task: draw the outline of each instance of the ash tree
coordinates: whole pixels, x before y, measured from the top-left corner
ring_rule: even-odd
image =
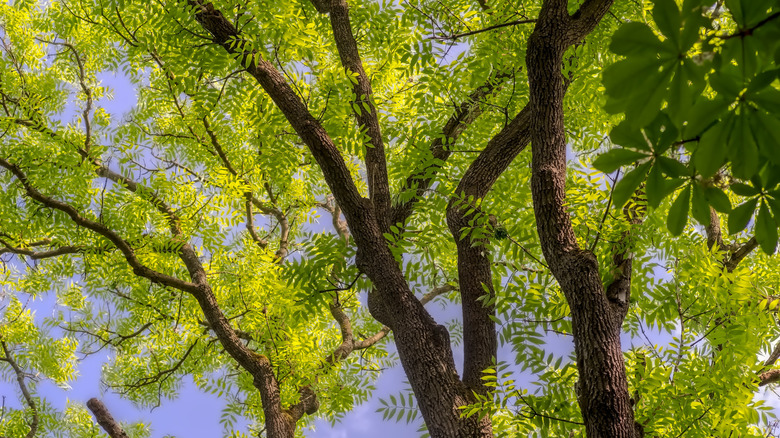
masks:
[[[410,388],[383,400],[376,417],[417,423],[431,437],[552,436],[624,437],[659,436],[772,436],[777,426],[764,387],[780,380],[776,289],[780,130],[780,9],[771,0],[537,1],[381,1],[316,0],[291,2],[70,0],[46,2],[18,1],[0,6],[0,252],[3,264],[0,334],[2,375],[18,388],[18,402],[1,412],[0,435],[12,436],[147,436],[154,424],[120,424],[98,399],[58,408],[38,390],[42,379],[68,388],[83,357],[108,354],[101,377],[102,385],[141,406],[155,406],[175,397],[185,381],[225,399],[224,412],[198,412],[220,418],[227,435],[284,438],[302,435],[315,417],[335,422],[372,395],[374,379],[389,365],[401,363]],[[453,322],[434,318],[427,308],[438,304],[463,311]],[[553,351],[556,344],[573,345],[573,352]],[[42,309],[45,297],[57,297],[53,308]]]

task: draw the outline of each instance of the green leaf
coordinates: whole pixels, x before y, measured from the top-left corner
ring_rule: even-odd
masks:
[[[691,186],[689,185],[681,192],[675,200],[670,208],[667,223],[667,227],[672,235],[680,235],[683,231],[687,222],[689,201],[691,192]]]
[[[746,228],[755,210],[758,201],[758,197],[753,199],[749,200],[733,209],[731,213],[729,214],[728,223],[729,234],[735,235]]]
[[[638,128],[647,126],[650,123],[657,117],[660,111],[662,102],[667,94],[667,83],[671,77],[672,69],[667,64],[658,72],[647,73],[651,76],[646,85],[636,90],[628,99],[628,106],[625,111],[626,118],[632,126]]]
[[[607,95],[619,100],[624,107],[627,100],[637,93],[646,89],[658,75],[659,61],[654,58],[628,58],[609,65],[603,70],[602,79]]]
[[[625,119],[615,126],[610,133],[610,139],[614,144],[637,149],[644,150],[650,152],[651,148],[648,141],[639,129],[633,129]]]
[[[732,172],[736,177],[744,179],[751,179],[758,171],[760,166],[758,149],[755,143],[753,135],[750,129],[746,114],[743,111],[736,119],[735,125],[731,131],[728,144],[728,155],[732,162]]]
[[[657,162],[653,166],[647,178],[646,193],[648,205],[653,208],[657,208],[663,199],[667,195],[665,188],[666,187],[664,178]]]
[[[708,20],[699,13],[699,11],[695,11],[691,13],[688,13],[689,9],[685,8],[690,6],[688,5],[683,6],[683,10],[685,17],[685,23],[681,32],[680,51],[682,53],[687,53],[699,39],[699,30],[704,27],[706,27],[710,24]]]
[[[685,165],[677,160],[670,158],[661,156],[656,158],[661,168],[665,174],[671,177],[677,177],[690,176],[691,172]]]
[[[700,224],[707,226],[711,223],[711,218],[709,204],[704,192],[701,188],[698,183],[693,185],[693,188],[691,202],[691,214]]]
[[[627,56],[630,55],[647,55],[656,54],[668,50],[647,25],[639,22],[630,22],[622,25],[613,35],[610,45],[610,50],[619,55]]]
[[[671,83],[670,91],[668,101],[668,111],[670,118],[674,121],[676,126],[681,126],[694,101],[694,89],[689,84],[687,70],[680,64],[675,69],[674,77]]]
[[[693,162],[697,171],[705,178],[709,177],[715,174],[718,170],[724,164],[728,150],[722,134],[729,132],[730,122],[721,122],[708,130],[702,136],[694,153],[693,158]]]
[[[613,191],[613,205],[618,208],[622,207],[628,201],[644,179],[650,170],[651,162],[648,162],[641,165],[624,175],[616,185]]]
[[[597,157],[593,162],[593,167],[605,173],[611,173],[623,166],[647,157],[647,155],[628,149],[619,148],[617,149],[613,149]]]
[[[780,119],[777,118],[763,112],[759,111],[751,119],[751,131],[754,136],[761,155],[776,165],[780,165]]]
[[[780,114],[780,90],[769,87],[771,88],[766,88],[748,97],[749,100],[757,104],[768,112],[774,114]]]
[[[740,196],[748,197],[757,195],[759,192],[759,190],[752,186],[743,183],[735,182],[737,183],[732,183],[729,187],[734,193]]]
[[[710,186],[705,188],[704,189],[704,195],[706,198],[708,203],[717,211],[723,213],[730,213],[732,209],[731,207],[731,203],[727,194],[717,187]]]
[[[778,236],[777,225],[771,214],[767,205],[763,200],[762,202],[756,222],[756,239],[764,252],[770,255],[774,253],[776,249]]]
[[[780,217],[780,191],[769,192],[770,196],[763,199],[768,203],[769,207],[770,205],[771,210],[776,218]]]
[[[670,39],[675,47],[679,50],[679,45],[680,41],[679,36],[681,28],[681,18],[679,10],[675,0],[653,0],[654,4],[653,13],[653,17],[656,24],[663,35]]]
[[[727,99],[734,101],[743,89],[741,79],[741,77],[731,74],[730,74],[728,70],[723,69],[717,70],[709,76],[709,82],[715,91],[722,95]]]
[[[710,100],[702,98],[691,107],[687,123],[683,131],[684,139],[692,139],[699,135],[719,118],[729,106],[729,102],[723,99]]]

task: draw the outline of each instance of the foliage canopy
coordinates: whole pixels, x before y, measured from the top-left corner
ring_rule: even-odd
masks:
[[[47,2],[17,1],[0,5],[0,285],[0,370],[19,390],[18,403],[1,411],[0,436],[94,436],[103,432],[83,405],[74,402],[59,411],[36,389],[43,378],[66,388],[76,377],[81,356],[110,353],[101,376],[105,387],[146,408],[174,398],[185,379],[226,400],[221,419],[226,435],[292,438],[316,417],[335,422],[372,395],[377,374],[400,362],[412,387],[381,401],[376,420],[416,422],[433,437],[546,436],[723,436],[766,437],[776,432],[775,415],[758,388],[780,380],[777,314],[780,271],[775,253],[780,217],[780,10],[773,0],[535,1],[370,1],[318,0],[289,2],[72,0]],[[463,317],[437,323],[426,308],[461,308]],[[124,424],[128,436],[149,436],[151,424]],[[574,341],[575,351],[554,348]]]

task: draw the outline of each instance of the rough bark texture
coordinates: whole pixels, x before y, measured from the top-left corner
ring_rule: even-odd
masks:
[[[595,255],[579,248],[565,204],[566,144],[564,125],[563,100],[565,93],[564,79],[561,73],[564,52],[568,46],[579,41],[595,26],[611,5],[609,0],[586,1],[577,13],[570,17],[567,11],[567,1],[549,0],[544,2],[537,24],[529,42],[526,60],[530,89],[530,103],[533,113],[531,138],[532,146],[532,193],[538,232],[545,258],[564,293],[571,309],[573,331],[579,376],[578,400],[586,427],[587,436],[591,438],[633,438],[638,435],[634,424],[620,340],[621,326],[628,304],[629,296],[609,298],[601,281]]]
[[[475,242],[469,237],[460,239],[461,230],[468,225],[469,220],[477,215],[485,213],[473,202],[457,202],[469,198],[477,200],[485,197],[495,182],[519,153],[523,150],[530,140],[530,109],[526,107],[501,131],[493,138],[466,171],[456,190],[456,196],[450,201],[447,211],[447,220],[448,226],[456,242],[459,284],[461,293],[464,334],[464,365],[463,382],[470,388],[483,394],[489,391],[481,378],[484,370],[491,366],[497,352],[497,335],[494,320],[496,307],[492,304],[487,304],[479,298],[486,295],[492,299],[495,295],[487,245],[485,239]],[[472,208],[474,213],[465,217],[465,212]]]
[[[346,0],[330,0],[330,18],[334,36],[341,61],[348,75],[355,75],[349,79],[353,82],[353,109],[361,129],[365,129],[369,139],[365,147],[365,161],[369,194],[380,221],[380,227],[384,233],[389,229],[390,193],[384,146],[376,110],[372,100],[373,91],[368,77],[363,67],[356,41],[353,35]]]
[[[91,398],[87,403],[87,407],[91,410],[97,422],[111,438],[129,438],[119,423],[115,420],[106,407],[101,401],[95,398]]]

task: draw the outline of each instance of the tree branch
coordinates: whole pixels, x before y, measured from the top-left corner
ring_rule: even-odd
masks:
[[[44,195],[31,184],[26,175],[18,166],[0,158],[0,166],[11,172],[23,186],[28,196],[51,209],[60,211],[68,215],[76,225],[90,230],[107,239],[122,253],[135,274],[148,279],[153,282],[176,288],[183,291],[194,293],[198,291],[197,285],[153,270],[142,264],[137,258],[132,247],[115,232],[101,223],[93,221],[84,217],[71,205]]]
[[[195,8],[195,18],[213,37],[213,41],[222,47],[242,64],[247,66],[246,71],[253,76],[271,98],[312,153],[323,173],[330,189],[343,209],[351,226],[361,226],[366,221],[360,213],[365,206],[343,158],[333,142],[319,122],[315,119],[278,70],[257,52],[239,51],[237,47],[244,47],[243,40],[237,29],[213,5],[202,0],[188,0],[188,4]]]
[[[353,332],[350,320],[348,316],[343,310],[336,296],[329,306],[330,311],[340,328],[342,336],[342,343],[329,355],[325,359],[326,363],[333,364],[342,360],[348,356],[354,351],[369,348],[388,335],[391,331],[390,327],[384,326],[375,334],[359,341],[354,340]],[[424,305],[441,295],[457,289],[453,285],[445,284],[445,285],[434,288],[423,296],[420,300],[421,304]]]
[[[516,20],[495,25],[490,26],[480,29],[463,33],[439,36],[433,35],[435,36],[428,37],[428,39],[439,40],[449,40],[454,41],[460,38],[490,31],[502,28],[522,24],[536,23],[536,19],[523,19],[521,20]]]
[[[758,243],[755,237],[752,237],[746,242],[735,250],[725,262],[724,266],[726,267],[729,272],[732,272],[742,260],[756,248],[758,247]]]
[[[267,247],[267,242],[257,236],[254,226],[254,222],[252,208],[253,205],[265,214],[273,215],[277,220],[280,226],[280,238],[279,247],[276,253],[277,260],[282,261],[287,256],[289,244],[288,238],[290,229],[289,222],[285,213],[275,206],[271,207],[267,206],[257,198],[252,190],[247,189],[243,194],[246,200],[246,208],[247,222],[246,226],[252,238],[257,244],[263,248]],[[202,121],[213,148],[225,168],[246,187],[251,187],[250,182],[241,175],[236,170],[229,160],[225,151],[215,133],[212,129],[207,116],[203,116]],[[273,203],[273,198],[270,193],[270,189],[266,183],[266,188],[269,189],[269,196]]]
[[[369,142],[365,145],[365,158],[369,192],[369,196],[372,201],[383,232],[389,230],[390,220],[390,193],[385,152],[376,109],[372,99],[373,94],[370,81],[363,67],[356,41],[351,28],[348,5],[346,0],[330,0],[330,19],[337,48],[342,64],[350,81],[353,85],[354,98],[352,106],[360,127],[365,131],[369,138]]]
[[[482,114],[481,103],[485,98],[499,89],[504,81],[513,76],[511,72],[498,74],[494,77],[489,78],[484,84],[471,93],[465,101],[455,107],[455,111],[450,117],[442,129],[442,135],[435,138],[429,148],[431,157],[420,163],[403,184],[399,192],[404,198],[406,193],[414,191],[414,195],[407,200],[399,203],[394,207],[392,217],[392,224],[403,224],[410,216],[416,203],[430,187],[436,174],[452,153],[452,146],[465,129]],[[503,146],[518,130],[520,124],[516,122],[517,117],[491,140],[488,145],[493,142]]]
[[[9,364],[13,370],[16,377],[17,383],[27,404],[32,412],[32,419],[29,425],[30,429],[25,438],[32,438],[36,435],[39,423],[39,419],[38,408],[26,385],[24,372],[15,361],[8,348],[5,341],[0,340],[0,345],[2,348],[4,355],[0,360]]]
[[[527,105],[510,123],[488,142],[486,147],[467,169],[447,207],[446,217],[448,226],[457,246],[457,263],[462,305],[464,332],[464,363],[463,382],[471,388],[486,395],[491,389],[482,378],[484,370],[491,366],[497,354],[497,337],[495,325],[495,305],[485,305],[481,297],[487,294],[491,299],[494,295],[492,276],[486,238],[475,240],[470,237],[461,239],[462,229],[473,225],[474,218],[485,216],[478,204],[479,200],[485,197],[498,178],[530,141],[530,109]]]
[[[763,386],[780,381],[780,369],[773,369],[759,374],[759,387]]]
[[[123,429],[114,419],[104,404],[96,398],[92,398],[87,402],[87,406],[95,417],[98,423],[111,438],[128,438],[128,436]]]

